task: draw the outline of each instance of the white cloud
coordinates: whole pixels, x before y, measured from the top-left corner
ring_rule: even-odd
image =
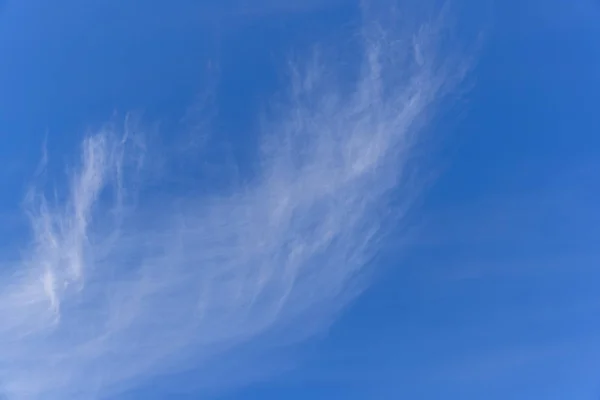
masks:
[[[26,199],[34,236],[21,261],[4,269],[0,289],[0,391],[11,399],[42,398],[46,399],[93,398],[136,385],[157,374],[219,361],[219,355],[246,343],[260,349],[264,335],[282,331],[274,337],[287,341],[301,340],[331,323],[337,312],[364,288],[362,277],[377,249],[388,213],[387,196],[391,190],[401,189],[418,131],[429,118],[437,101],[463,77],[464,65],[438,51],[436,25],[421,25],[396,37],[397,33],[373,26],[366,31],[364,65],[351,92],[340,90],[328,78],[329,71],[315,59],[305,71],[294,75],[290,99],[272,121],[264,126],[257,173],[249,183],[233,185],[225,192],[199,196],[196,191],[158,194],[143,185],[144,168],[151,168],[156,156],[165,161],[175,154],[147,154],[139,133],[108,128],[88,136],[81,145],[81,163],[69,176],[68,194],[48,199],[38,189]],[[415,194],[410,191],[403,196],[409,201]]]

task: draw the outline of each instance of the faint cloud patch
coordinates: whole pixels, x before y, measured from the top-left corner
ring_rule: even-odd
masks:
[[[364,289],[388,226],[402,221],[405,210],[416,194],[406,183],[415,162],[412,151],[422,141],[421,132],[437,111],[441,101],[461,83],[471,64],[462,47],[449,46],[450,31],[442,16],[418,16],[399,30],[391,16],[365,9],[365,26],[360,38],[365,49],[356,81],[343,88],[332,78],[337,71],[317,58],[293,67],[288,95],[264,123],[259,142],[256,173],[246,181],[234,181],[222,190],[201,194],[193,184],[175,189],[165,178],[182,153],[160,145],[128,118],[124,125],[110,124],[86,136],[81,144],[79,161],[69,172],[65,191],[60,194],[35,185],[27,195],[25,210],[31,225],[31,239],[19,261],[4,263],[0,291],[0,390],[12,399],[39,397],[48,399],[95,398],[120,392],[166,373],[175,373],[194,366],[217,367],[225,355],[251,345],[255,354],[277,343],[295,343],[327,328],[342,309]],[[199,379],[199,387],[215,388],[225,383]],[[402,193],[394,199],[400,210],[391,209],[391,193]]]

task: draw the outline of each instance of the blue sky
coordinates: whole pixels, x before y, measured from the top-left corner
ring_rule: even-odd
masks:
[[[592,0],[509,1],[398,1],[310,0],[144,1],[0,0],[0,147],[2,187],[0,194],[0,394],[9,399],[334,399],[599,399],[600,393],[599,201],[600,130],[600,3]]]

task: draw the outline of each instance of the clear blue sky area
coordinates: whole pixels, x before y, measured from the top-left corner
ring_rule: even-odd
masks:
[[[10,399],[317,399],[600,400],[600,2],[593,0],[454,0],[444,13],[441,1],[379,1],[371,14],[355,0],[145,0],[0,0],[0,218],[0,394]],[[286,102],[293,76],[289,65],[311,64],[314,50],[321,55],[316,64],[331,65],[301,108],[302,94]],[[361,78],[360,34],[373,21],[387,32],[381,41],[383,72]],[[132,134],[133,151],[120,139],[130,112],[147,138],[142,146]],[[401,129],[417,133],[419,145],[401,152]],[[427,41],[439,22],[448,29],[432,39],[451,44],[436,46]],[[470,67],[462,80],[453,75],[462,61]],[[399,177],[398,170],[415,166],[412,180]],[[395,53],[395,48],[409,49],[412,62]],[[144,172],[138,173],[133,161],[143,159]],[[366,90],[381,83],[382,96]],[[453,82],[436,90],[436,79]],[[411,159],[407,167],[395,157]]]

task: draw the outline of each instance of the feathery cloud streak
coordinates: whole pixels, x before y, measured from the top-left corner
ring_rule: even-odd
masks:
[[[368,22],[364,34],[364,65],[350,92],[331,81],[332,72],[315,58],[306,68],[293,74],[289,100],[263,128],[257,173],[246,184],[232,184],[227,191],[202,196],[195,192],[158,195],[144,186],[144,168],[152,168],[153,156],[142,146],[143,136],[126,125],[124,129],[106,128],[86,137],[81,146],[81,161],[69,176],[68,194],[49,200],[41,189],[33,189],[26,199],[33,234],[20,262],[3,267],[0,288],[0,392],[12,399],[39,398],[95,398],[136,385],[154,375],[218,360],[220,355],[247,343],[260,347],[263,335],[286,331],[285,340],[299,340],[330,324],[338,311],[365,287],[361,277],[378,251],[384,220],[399,213],[389,213],[388,196],[392,190],[401,190],[413,145],[440,98],[459,83],[467,68],[458,53],[449,51],[441,18],[420,23],[409,21],[397,29],[391,22]],[[160,154],[162,161],[178,155]],[[415,194],[406,192],[407,202]]]

